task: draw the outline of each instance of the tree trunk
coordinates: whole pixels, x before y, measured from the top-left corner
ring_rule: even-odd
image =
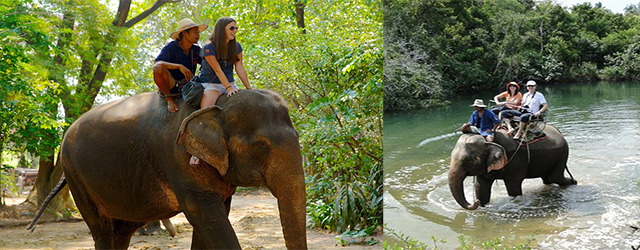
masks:
[[[67,122],[71,123],[92,107],[106,77],[111,62],[113,58],[118,35],[122,30],[132,27],[166,3],[176,3],[182,0],[157,0],[151,7],[130,20],[126,20],[130,11],[131,0],[121,0],[111,28],[107,36],[104,48],[96,58],[101,58],[96,64],[91,64],[90,60],[83,60],[83,64],[80,70],[80,81],[76,89],[76,93],[72,94],[71,87],[65,82],[66,72],[63,60],[62,54],[57,54],[54,58],[55,65],[50,66],[51,80],[59,83],[62,91],[59,96],[62,101],[65,112],[65,118]],[[47,196],[57,184],[63,173],[62,169],[54,164],[55,150],[51,150],[51,155],[40,158],[39,170],[34,187],[26,200],[39,207]],[[60,30],[67,30],[60,34],[57,46],[60,50],[67,48],[72,37],[70,30],[74,29],[75,19],[72,12],[64,12]],[[68,208],[75,208],[67,186],[49,203],[49,209],[62,214]],[[92,75],[87,69],[96,68]],[[53,113],[57,113],[57,106]]]
[[[295,0],[296,16],[297,25],[300,29],[301,27],[301,34],[306,34],[306,30],[304,22],[304,11],[305,5],[304,0]]]
[[[55,167],[53,152],[52,155],[45,157],[41,157],[39,164],[39,168],[34,187],[31,191],[26,201],[37,207],[41,205],[51,191],[59,181],[63,172],[60,167]],[[59,215],[63,213],[68,209],[74,209],[75,206],[71,198],[69,190],[67,186],[56,196],[52,199],[48,206],[48,209]],[[39,192],[38,190],[43,190]]]

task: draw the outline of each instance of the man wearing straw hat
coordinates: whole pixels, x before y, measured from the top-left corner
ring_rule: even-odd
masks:
[[[178,30],[174,32],[169,36],[174,40],[164,46],[162,50],[155,60],[153,67],[153,71],[154,81],[160,91],[166,99],[168,104],[168,111],[172,113],[177,112],[178,106],[174,96],[178,96],[179,92],[178,86],[182,85],[188,81],[194,76],[197,66],[203,60],[200,54],[201,48],[197,43],[200,37],[200,32],[208,28],[208,24],[197,25],[191,20],[186,18],[178,22]]]
[[[493,131],[499,126],[500,120],[496,117],[494,113],[486,110],[486,105],[484,104],[482,99],[476,99],[470,107],[474,107],[476,110],[472,114],[467,124],[468,125],[474,126],[480,129],[480,134],[489,142],[493,142]]]

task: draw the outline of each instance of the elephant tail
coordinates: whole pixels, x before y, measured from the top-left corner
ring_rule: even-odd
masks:
[[[61,179],[44,201],[39,210],[32,221],[27,228],[27,230],[31,230],[32,233],[35,229],[35,225],[47,206],[54,197],[66,186],[67,182],[65,176],[63,175]]]

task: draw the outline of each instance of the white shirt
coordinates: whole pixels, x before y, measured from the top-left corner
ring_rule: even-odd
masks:
[[[536,91],[533,96],[528,92],[524,94],[522,101],[522,105],[524,106],[528,106],[527,111],[534,114],[540,110],[540,106],[543,104],[547,103],[545,98],[543,94]]]

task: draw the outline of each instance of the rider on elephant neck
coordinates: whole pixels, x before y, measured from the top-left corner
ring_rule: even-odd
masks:
[[[489,142],[493,141],[494,130],[498,127],[500,121],[493,112],[487,112],[486,107],[482,99],[476,99],[470,107],[474,107],[476,110],[474,111],[469,119],[467,124],[474,126],[480,129],[481,135]]]
[[[197,64],[201,64],[202,58],[200,55],[201,48],[197,43],[200,37],[200,32],[208,28],[208,24],[196,25],[192,20],[185,18],[178,23],[178,30],[169,35],[174,40],[165,45],[157,57],[154,62],[153,69],[154,82],[158,87],[159,91],[166,97],[169,112],[174,113],[179,109],[175,99],[171,94],[179,94],[179,86],[184,84],[193,77],[197,68]]]
[[[234,65],[236,72],[246,89],[252,89],[243,62],[242,46],[236,39],[236,34],[239,29],[237,23],[233,18],[227,17],[221,17],[216,22],[212,32],[208,39],[203,46],[202,57],[204,58],[200,74],[200,81],[204,88],[203,96],[200,103],[200,107],[204,108],[215,105],[219,96],[226,94],[228,98],[239,91],[239,87],[236,84],[233,75]],[[190,162],[193,165],[197,165],[199,161],[198,157],[192,156]]]

